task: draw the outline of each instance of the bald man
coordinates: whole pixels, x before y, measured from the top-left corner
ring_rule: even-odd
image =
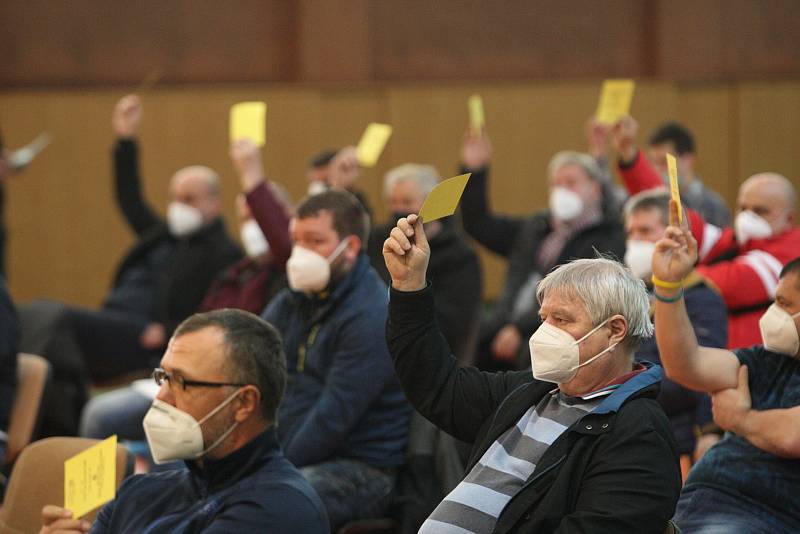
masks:
[[[766,172],[753,175],[741,184],[736,202],[736,215],[733,227],[721,228],[705,222],[699,214],[691,210],[687,212],[692,232],[698,242],[699,264],[697,270],[711,286],[719,291],[728,309],[728,348],[733,349],[761,343],[758,321],[774,299],[782,267],[797,256],[800,246],[800,230],[796,225],[796,190],[787,178],[777,173]],[[638,158],[632,165],[618,167],[629,193],[634,194],[644,190],[665,187],[660,175],[645,158]],[[623,119],[616,130],[624,130],[627,124]]]
[[[68,307],[51,302],[39,302],[20,308],[23,329],[22,350],[44,355],[53,365],[55,372],[54,404],[45,422],[46,429],[55,433],[75,433],[85,394],[81,386],[88,381],[105,381],[133,371],[150,369],[158,359],[175,327],[198,309],[205,293],[218,273],[241,258],[241,251],[228,234],[220,215],[220,188],[218,175],[208,167],[192,166],[181,169],[169,181],[170,201],[165,218],[159,216],[143,197],[139,172],[137,139],[143,111],[140,99],[133,94],[119,100],[112,115],[112,125],[117,138],[113,153],[115,181],[115,198],[126,221],[138,240],[122,261],[101,310],[92,310]]]

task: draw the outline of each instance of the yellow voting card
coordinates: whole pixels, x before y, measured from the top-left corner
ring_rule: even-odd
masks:
[[[682,207],[679,188],[676,158],[671,154],[667,153],[666,156],[669,178],[671,197],[676,203],[678,214],[678,224],[682,223]]]
[[[356,152],[357,158],[361,166],[366,167],[371,167],[376,164],[386,144],[392,133],[392,128],[389,124],[374,123],[370,123],[365,130],[357,147]]]
[[[262,102],[241,102],[232,106],[230,110],[230,119],[229,123],[230,133],[230,141],[233,142],[240,139],[249,139],[258,146],[263,146],[265,143],[265,120],[267,109],[266,103]]]
[[[446,180],[438,184],[427,196],[420,211],[419,215],[425,223],[434,221],[438,219],[452,215],[455,211],[471,174],[467,173]]]
[[[73,512],[73,517],[78,518],[111,500],[115,497],[116,467],[117,435],[114,435],[65,461],[64,467],[65,471],[64,483],[65,507]]]
[[[612,124],[629,114],[631,102],[635,87],[635,81],[627,79],[614,79],[612,80],[605,80],[603,83],[597,110],[597,120],[602,123],[607,124]]]
[[[483,130],[485,123],[485,118],[483,105],[481,96],[477,95],[471,95],[468,100],[468,104],[470,127],[473,134],[477,135]]]

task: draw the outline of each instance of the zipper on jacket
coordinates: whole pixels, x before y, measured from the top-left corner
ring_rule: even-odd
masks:
[[[305,360],[307,350],[313,346],[320,328],[320,324],[318,323],[313,325],[305,341],[298,349],[297,372],[304,372]]]

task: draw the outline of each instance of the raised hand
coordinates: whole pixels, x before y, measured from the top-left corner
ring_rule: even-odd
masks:
[[[331,161],[328,181],[330,186],[343,189],[350,189],[359,178],[361,169],[356,153],[356,148],[351,145],[340,150]]]
[[[112,126],[117,136],[123,138],[135,138],[138,134],[143,112],[141,101],[138,95],[127,95],[118,101],[112,115]]]
[[[682,217],[682,222],[678,224],[678,208],[674,201],[670,200],[670,213],[669,220],[670,224],[666,229],[664,237],[657,242],[652,261],[652,272],[655,277],[666,282],[680,282],[693,270],[698,258],[697,243],[689,229],[687,217]]]
[[[243,138],[235,141],[231,144],[230,151],[231,160],[240,178],[243,190],[249,192],[261,183],[264,179],[264,173],[260,148],[250,140]]]
[[[383,254],[387,269],[392,279],[392,286],[396,289],[402,291],[416,291],[424,288],[426,284],[426,273],[430,255],[430,249],[422,222],[416,214],[412,214],[407,217],[400,219],[395,227],[391,231],[383,246]]]
[[[46,505],[41,512],[42,526],[39,534],[82,534],[90,530],[91,524],[87,521],[73,518],[70,510],[53,505]]]
[[[589,154],[595,158],[599,158],[607,156],[609,147],[609,142],[611,134],[612,126],[598,121],[594,115],[587,122],[585,126],[585,133],[587,140]]]
[[[490,163],[492,149],[490,141],[484,130],[476,134],[468,129],[465,134],[462,146],[461,156],[463,165],[469,169],[479,169],[485,167]]]
[[[629,162],[633,161],[637,154],[636,139],[639,127],[637,122],[633,117],[627,116],[619,120],[612,128],[612,144],[621,159],[625,162]]]

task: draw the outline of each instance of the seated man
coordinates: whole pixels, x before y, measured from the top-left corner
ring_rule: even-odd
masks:
[[[288,198],[275,183],[266,181],[259,148],[248,140],[238,140],[231,145],[231,158],[238,172],[245,195],[237,195],[237,209],[240,221],[240,235],[247,256],[221,273],[209,289],[198,310],[202,312],[225,308],[235,308],[260,314],[269,301],[286,286],[285,265],[291,251],[291,243],[288,231],[290,208]],[[150,380],[138,380],[130,386],[96,396],[89,400],[81,415],[80,435],[101,440],[115,433],[122,439],[136,441],[145,440],[141,423],[156,393]]]
[[[719,227],[731,226],[731,214],[730,209],[722,197],[715,191],[706,187],[697,175],[695,167],[696,159],[696,151],[694,137],[686,127],[676,122],[668,122],[659,126],[652,134],[649,140],[648,161],[660,175],[662,185],[668,183],[668,172],[665,154],[669,153],[676,156],[681,196],[683,203],[701,215],[705,221]],[[635,120],[628,118],[625,126],[630,128],[629,141],[619,148],[619,167],[624,170],[634,167],[643,157],[642,151],[638,150],[635,144],[635,138],[638,131],[638,125]]]
[[[497,374],[457,366],[435,322],[432,290],[425,277],[430,251],[421,222],[415,214],[400,220],[385,243],[384,254],[392,282],[387,339],[403,388],[415,408],[445,431],[473,445],[466,477],[433,512],[420,530],[422,534],[449,532],[495,533],[518,532],[663,532],[673,513],[681,485],[677,454],[667,418],[656,401],[662,372],[657,365],[635,363],[632,357],[640,341],[652,335],[645,286],[619,263],[606,259],[579,259],[556,268],[543,279],[537,289],[542,324],[530,339],[532,370]]]
[[[478,136],[468,135],[462,148],[463,172],[473,172],[464,193],[461,204],[464,229],[473,238],[491,251],[509,259],[502,293],[495,303],[491,313],[481,324],[476,364],[482,369],[491,370],[525,367],[528,353],[524,341],[539,325],[535,295],[537,283],[554,267],[571,259],[594,257],[597,251],[622,258],[625,248],[624,232],[619,220],[619,211],[609,210],[601,171],[594,158],[586,154],[568,151],[557,153],[549,162],[547,176],[550,193],[548,210],[542,210],[525,218],[494,214],[489,207],[487,187],[491,149],[486,134]]]
[[[288,388],[280,410],[278,433],[288,459],[298,466],[325,503],[333,529],[350,520],[381,514],[393,487],[396,468],[403,463],[408,431],[410,409],[397,381],[382,333],[386,318],[387,288],[370,265],[362,246],[367,234],[366,214],[356,198],[344,191],[333,189],[304,199],[298,207],[290,228],[295,245],[287,264],[288,289],[279,294],[265,310],[263,317],[276,326],[282,334],[289,378]]]
[[[113,285],[99,311],[70,307],[47,301],[21,307],[22,337],[21,350],[45,356],[54,367],[54,392],[49,398],[58,400],[45,408],[45,426],[50,433],[73,434],[77,431],[77,418],[85,395],[83,388],[86,380],[100,381],[112,379],[126,373],[151,368],[172,331],[181,321],[197,310],[206,291],[219,271],[238,260],[242,253],[229,236],[220,215],[219,180],[215,172],[206,167],[196,166],[180,169],[170,181],[170,201],[166,221],[153,211],[143,197],[139,173],[137,137],[143,109],[137,96],[130,95],[120,100],[114,110],[112,123],[118,139],[114,149],[114,164],[116,196],[121,212],[139,239],[123,260],[114,278]]]
[[[746,347],[760,342],[758,322],[774,298],[779,274],[782,266],[796,256],[800,246],[800,229],[795,224],[796,192],[790,181],[777,173],[760,173],[750,177],[740,185],[737,200],[737,213],[734,226],[723,229],[705,222],[693,209],[688,212],[693,234],[698,241],[699,261],[697,272],[719,291],[728,309],[728,348]],[[663,181],[646,159],[638,157],[630,168],[620,164],[620,173],[632,195],[644,190],[663,187]],[[614,142],[622,155],[635,136],[636,123],[628,116],[615,126]]]
[[[675,521],[686,532],[764,532],[787,533],[800,531],[800,509],[797,505],[797,489],[800,485],[800,343],[798,333],[800,310],[800,257],[790,261],[781,271],[774,302],[759,321],[763,344],[731,351],[698,346],[683,304],[683,283],[697,260],[697,243],[685,222],[677,226],[677,209],[672,206],[671,225],[653,254],[653,274],[656,287],[656,336],[664,365],[672,379],[694,390],[714,392],[714,419],[727,432],[723,439],[706,453],[690,473],[679,502]]]
[[[652,302],[652,257],[656,242],[663,237],[669,221],[669,191],[654,190],[640,193],[629,199],[624,209],[626,231],[628,237],[625,261],[635,276],[643,280],[648,287]],[[686,389],[666,377],[662,382],[658,399],[669,419],[681,455],[691,455],[695,449],[697,430],[711,423],[710,401],[707,395]],[[705,279],[695,273],[685,282],[685,298],[687,311],[695,334],[703,346],[725,348],[727,343],[727,321],[725,305],[721,298],[709,285]],[[637,357],[656,363],[660,363],[658,348],[654,338],[643,341],[636,353]]]
[[[14,306],[2,276],[0,276],[0,465],[2,465],[5,456],[7,441],[6,433],[10,420],[10,415],[13,405],[17,379],[17,365],[19,334],[19,323]]]
[[[472,246],[452,223],[452,219],[443,219],[425,225],[432,252],[432,260],[427,274],[434,284],[437,320],[453,353],[463,362],[468,361],[472,358],[474,336],[464,334],[474,330],[480,309],[482,294],[482,274],[479,259]],[[387,284],[391,282],[382,253],[383,243],[399,219],[413,213],[419,212],[427,196],[440,180],[438,173],[433,166],[408,163],[390,170],[384,178],[384,196],[392,217],[390,221],[371,230],[369,235],[368,252],[372,266]]]
[[[283,455],[276,436],[276,414],[286,383],[285,360],[278,331],[257,317],[241,310],[220,310],[191,316],[177,328],[154,376],[161,389],[144,421],[147,438],[157,462],[186,459],[186,468],[154,474],[132,476],[124,481],[115,499],[101,509],[90,532],[97,533],[144,532],[226,532],[328,533],[327,517],[318,497],[297,470]],[[42,534],[70,530],[85,532],[89,530],[87,523],[71,518],[71,512],[56,506],[44,508]]]

